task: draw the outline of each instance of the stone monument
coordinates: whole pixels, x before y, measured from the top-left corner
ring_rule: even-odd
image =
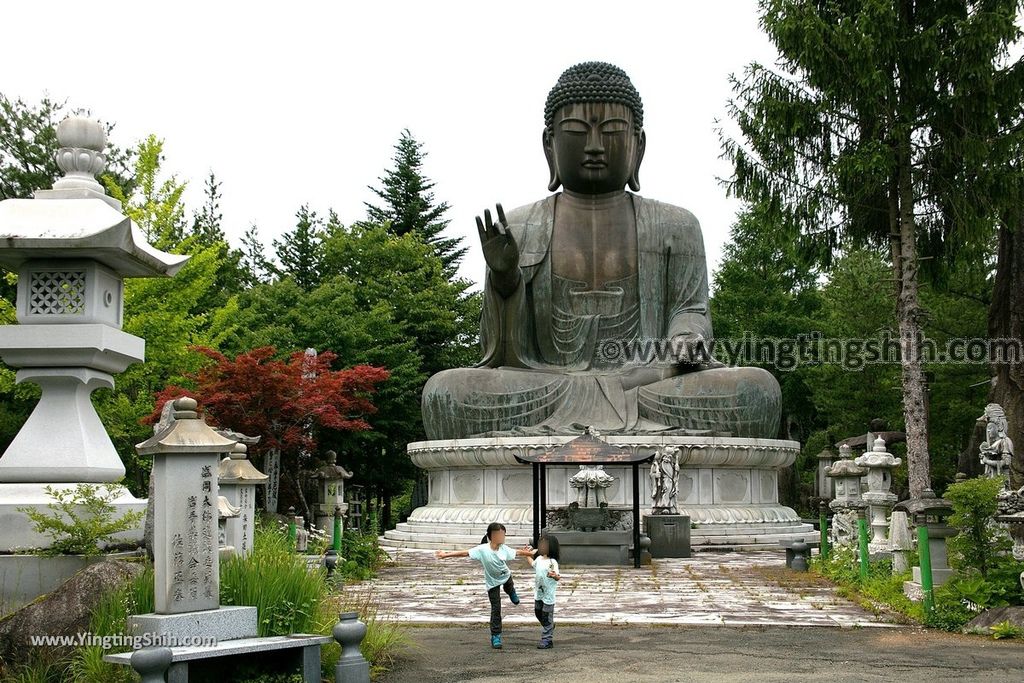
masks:
[[[166,427],[136,447],[139,455],[153,457],[151,506],[154,510],[154,613],[128,616],[127,629],[131,635],[172,647],[166,679],[173,683],[189,681],[191,673],[210,681],[211,667],[217,667],[215,660],[226,657],[287,657],[302,673],[302,681],[320,681],[320,647],[331,640],[324,636],[297,634],[281,637],[258,637],[258,612],[255,606],[221,606],[218,542],[218,466],[222,455],[232,452],[236,442],[212,429],[198,414],[196,400],[184,396],[172,402],[173,414]],[[132,653],[105,654],[104,661],[130,666]],[[213,641],[213,645],[198,645],[196,641]]]
[[[57,162],[64,175],[50,190],[37,191],[32,199],[10,199],[0,202],[0,267],[18,273],[16,312],[18,324],[0,326],[0,357],[17,371],[16,382],[31,382],[42,388],[41,399],[0,460],[0,525],[5,531],[0,551],[48,547],[49,539],[36,533],[20,507],[44,508],[51,500],[44,491],[46,485],[71,489],[78,483],[113,483],[121,480],[126,471],[89,397],[95,389],[114,386],[113,375],[144,359],[145,340],[123,332],[123,279],[130,277],[166,277],[174,275],[189,257],[154,250],[114,199],[107,196],[95,177],[104,170],[105,128],[99,122],[72,116],[57,126]],[[114,503],[119,512],[143,509],[144,503],[125,491]],[[142,540],[141,528],[130,539]]]
[[[608,63],[588,62],[566,69],[548,95],[541,141],[549,169],[548,198],[505,213],[501,205],[476,220],[486,268],[480,336],[483,357],[476,367],[448,369],[429,378],[422,395],[423,421],[428,440],[408,446],[413,462],[428,471],[428,504],[414,511],[407,523],[385,535],[391,544],[417,547],[457,547],[480,538],[481,528],[496,520],[508,526],[513,543],[527,540],[531,514],[529,470],[517,465],[516,455],[548,451],[581,434],[588,425],[600,430],[609,444],[648,455],[663,447],[680,448],[679,504],[702,528],[698,542],[741,547],[801,538],[812,530],[791,509],[777,504],[777,470],[792,463],[800,446],[794,442],[777,440],[782,398],[777,380],[761,368],[727,368],[708,352],[714,335],[708,310],[708,281],[702,234],[695,216],[684,209],[639,196],[639,171],[646,147],[641,99],[626,73]],[[609,505],[624,505],[631,474],[623,467],[608,492]],[[569,491],[552,487],[552,506],[566,505]]]

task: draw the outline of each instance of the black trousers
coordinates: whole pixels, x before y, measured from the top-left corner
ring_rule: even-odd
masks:
[[[541,641],[545,643],[551,643],[553,639],[554,623],[553,619],[554,613],[554,604],[546,604],[539,600],[535,600],[535,615],[542,627]]]
[[[491,608],[490,625],[491,635],[498,635],[502,633],[501,596],[502,589],[511,596],[515,591],[513,580],[511,576],[502,586],[496,586],[488,590],[488,596]]]

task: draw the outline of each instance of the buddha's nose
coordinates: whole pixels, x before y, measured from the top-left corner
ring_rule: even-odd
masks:
[[[605,150],[602,143],[600,131],[592,128],[587,137],[587,143],[584,149],[585,154],[598,155],[603,154]]]

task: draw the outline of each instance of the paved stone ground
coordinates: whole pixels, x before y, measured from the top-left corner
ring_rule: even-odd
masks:
[[[392,670],[379,678],[380,683],[504,683],[540,680],[555,683],[781,682],[832,683],[963,683],[979,681],[1018,683],[1024,679],[1024,644],[907,628],[835,629],[798,627],[790,628],[766,627],[561,626],[556,623],[555,648],[543,651],[535,649],[539,627],[505,629],[503,651],[490,650],[486,626],[409,627],[411,646],[401,653]]]
[[[556,608],[556,624],[623,624],[765,626],[893,626],[894,619],[889,615],[872,613],[838,596],[831,584],[809,574],[786,570],[783,551],[697,553],[690,559],[656,559],[650,567],[563,567]],[[465,558],[437,560],[432,551],[392,549],[393,565],[382,570],[374,580],[346,587],[346,592],[363,597],[372,594],[382,617],[417,624],[485,624],[490,614],[479,564]],[[523,603],[517,608],[505,598],[503,614],[506,625],[535,624],[532,607],[532,572],[523,558],[510,563]]]

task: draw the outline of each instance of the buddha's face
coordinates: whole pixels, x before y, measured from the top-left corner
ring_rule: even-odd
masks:
[[[552,184],[557,187],[556,179],[569,191],[584,194],[601,194],[623,190],[628,183],[638,189],[635,179],[643,148],[642,133],[634,129],[633,113],[626,105],[615,103],[578,103],[563,106],[554,117],[552,130],[545,131],[544,144],[549,163],[552,167]]]

